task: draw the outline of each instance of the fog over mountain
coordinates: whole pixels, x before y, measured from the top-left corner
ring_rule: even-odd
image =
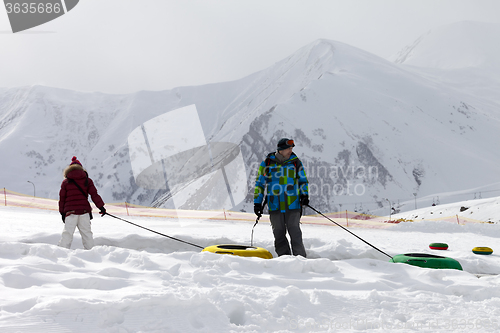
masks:
[[[430,31],[423,35],[411,44],[404,48],[391,58],[397,63],[404,64],[407,69],[411,69],[430,79],[454,88],[464,94],[482,98],[498,105],[500,101],[500,62],[500,25],[482,22],[465,21],[444,26]]]
[[[403,50],[390,61],[351,46],[331,40],[317,40],[270,67],[240,80],[194,87],[181,87],[165,91],[145,91],[123,95],[78,92],[41,86],[0,88],[0,158],[3,162],[0,186],[29,195],[33,189],[28,180],[36,184],[36,196],[57,198],[63,169],[75,154],[94,180],[105,201],[112,202],[124,201],[147,206],[166,193],[136,186],[131,167],[127,138],[132,131],[150,119],[181,107],[196,104],[206,142],[229,142],[239,145],[246,165],[249,193],[245,201],[227,209],[249,210],[252,205],[253,184],[257,166],[274,147],[281,136],[295,139],[295,151],[304,164],[310,181],[311,204],[323,211],[352,210],[375,212],[390,201],[402,210],[413,208],[413,200],[440,195],[441,202],[448,200],[445,193],[470,192],[499,189],[498,167],[500,160],[496,150],[500,141],[500,99],[498,95],[499,43],[498,26],[474,22],[462,22],[431,31]]]
[[[424,67],[440,69],[456,69],[472,67],[490,69],[500,69],[500,64],[498,60],[500,56],[500,44],[497,37],[500,33],[500,25],[492,23],[468,21],[463,21],[452,24],[443,26],[429,31],[423,35],[410,45],[406,47],[393,57],[396,63]]]

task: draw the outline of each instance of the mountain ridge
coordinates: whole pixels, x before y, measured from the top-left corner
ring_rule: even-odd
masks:
[[[496,180],[495,173],[500,160],[492,151],[499,138],[494,134],[500,127],[499,116],[494,104],[481,97],[461,94],[458,90],[440,82],[437,76],[430,76],[405,65],[396,64],[346,44],[322,39],[305,46],[273,66],[236,81],[154,92],[144,91],[124,95],[76,92],[39,86],[24,88],[0,89],[0,159],[12,161],[2,174],[2,181],[8,189],[29,194],[31,184],[24,184],[28,180],[34,181],[41,196],[57,198],[62,170],[74,154],[79,157],[107,201],[125,201],[146,206],[165,193],[139,188],[134,182],[128,154],[127,136],[133,129],[152,118],[187,105],[195,103],[207,142],[229,142],[239,145],[245,162],[249,192],[245,201],[230,209],[251,210],[253,183],[257,165],[272,150],[281,137],[290,137],[296,140],[296,152],[304,163],[311,182],[312,201],[318,209],[329,211],[353,208],[363,201],[366,212],[380,208],[388,197],[393,200],[411,197],[415,192],[419,197],[441,192],[456,191],[485,185]]]

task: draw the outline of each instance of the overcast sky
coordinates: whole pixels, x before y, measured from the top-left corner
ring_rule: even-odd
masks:
[[[74,9],[57,19],[24,32],[12,33],[5,8],[0,6],[0,87],[13,87],[37,84],[83,91],[98,91],[108,93],[129,93],[141,90],[163,90],[181,86],[198,85],[238,79],[270,66],[317,39],[323,38],[343,42],[383,57],[388,58],[429,30],[443,25],[465,20],[500,23],[500,1],[494,0],[81,0]]]

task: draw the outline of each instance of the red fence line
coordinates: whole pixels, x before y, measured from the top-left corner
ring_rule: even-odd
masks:
[[[107,211],[111,214],[131,216],[162,217],[170,218],[205,219],[255,221],[255,214],[249,213],[221,210],[222,211],[204,211],[155,208],[136,205],[125,202],[105,204]],[[347,227],[378,228],[386,228],[396,223],[403,222],[402,220],[396,220],[388,221],[387,217],[383,217],[353,212],[337,212],[324,214],[336,222]],[[4,189],[4,202],[5,206],[42,209],[58,211],[58,200],[30,196]],[[444,221],[462,224],[469,223],[487,223],[485,222],[457,216],[444,217],[437,219],[426,219],[432,221]],[[319,215],[308,215],[301,218],[302,223],[310,224],[335,225]],[[263,215],[260,221],[269,222],[269,215]],[[94,213],[98,215],[98,210],[93,206]],[[405,220],[404,222],[413,222]]]

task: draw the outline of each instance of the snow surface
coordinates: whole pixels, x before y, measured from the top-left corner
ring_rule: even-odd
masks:
[[[354,228],[350,230],[390,255],[415,252],[449,256],[459,261],[465,271],[424,269],[404,264],[389,263],[387,257],[336,226],[303,225],[302,229],[308,258],[285,256],[269,260],[199,252],[197,248],[158,235],[108,216],[95,218],[92,224],[96,245],[92,250],[84,251],[77,231],[70,251],[56,246],[63,226],[58,212],[0,206],[0,294],[0,332],[342,332],[475,331],[498,332],[500,309],[500,276],[500,258],[496,252],[489,256],[474,255],[470,250],[477,246],[490,246],[495,252],[500,232],[499,224],[469,224],[465,226],[452,223],[426,221],[400,224],[381,230]],[[129,221],[202,246],[228,243],[249,244],[253,222],[238,222],[191,220],[178,221],[169,219],[121,216]],[[270,250],[274,256],[272,233],[268,223],[260,223],[255,228],[254,241],[256,245]],[[498,211],[498,198],[485,207],[483,201],[456,204],[454,209],[466,205],[477,207],[492,214]],[[432,242],[446,242],[450,246],[448,251],[432,251],[427,246]],[[500,214],[491,217],[498,221]]]

